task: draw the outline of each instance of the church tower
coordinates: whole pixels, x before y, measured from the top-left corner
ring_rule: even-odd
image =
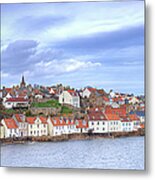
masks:
[[[22,80],[20,84],[20,87],[23,88],[26,86],[25,79],[24,81],[24,76],[22,76]]]

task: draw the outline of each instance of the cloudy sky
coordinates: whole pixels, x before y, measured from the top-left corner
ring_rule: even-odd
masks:
[[[74,87],[79,88],[89,85],[99,88],[103,88],[107,91],[111,90],[139,94],[144,94],[144,1],[121,1],[119,2],[108,2],[62,3],[51,3],[19,4],[3,4],[1,7],[1,67],[2,86],[11,86],[14,84],[19,84],[22,75],[24,75],[27,83],[49,85],[60,83]]]

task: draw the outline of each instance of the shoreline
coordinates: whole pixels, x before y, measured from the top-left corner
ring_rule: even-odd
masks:
[[[74,140],[85,140],[102,139],[112,139],[124,137],[132,137],[145,136],[145,131],[138,130],[140,131],[126,132],[116,132],[105,134],[87,134],[89,133],[81,134],[66,134],[58,136],[51,136],[33,137],[16,138],[12,139],[14,138],[1,139],[0,141],[2,146],[3,145],[19,144],[23,144],[37,142],[58,142]]]

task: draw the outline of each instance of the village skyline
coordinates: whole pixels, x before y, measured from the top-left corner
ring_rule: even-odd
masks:
[[[98,87],[90,85],[89,84],[81,87],[74,87],[68,84],[64,84],[60,82],[59,82],[55,84],[50,83],[48,84],[41,84],[35,83],[33,84],[29,82],[28,83],[26,79],[26,86],[31,86],[35,88],[38,87],[54,87],[58,85],[62,85],[62,86],[70,89],[81,90],[85,89],[86,88],[90,88],[88,87],[98,89],[104,89],[107,93],[111,93],[109,92],[112,91],[116,93],[128,94],[130,95],[132,94],[136,96],[145,96],[145,94],[143,93],[139,94],[141,93],[137,94],[133,92],[126,92],[118,91],[112,88],[106,89],[102,86],[98,86]],[[19,87],[20,87],[20,82],[22,78],[22,77],[26,77],[23,75],[20,77],[20,81],[19,80],[17,84],[13,84],[9,86],[1,85],[1,88],[0,89],[6,88]]]

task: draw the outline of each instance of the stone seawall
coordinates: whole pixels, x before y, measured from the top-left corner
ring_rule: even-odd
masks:
[[[87,140],[91,139],[106,138],[113,138],[126,137],[139,136],[143,136],[145,135],[145,131],[143,130],[138,130],[140,131],[130,132],[119,132],[115,133],[99,134],[90,134],[86,133],[80,134],[66,134],[58,136],[51,136],[33,137],[15,138],[14,139],[10,138],[5,139],[1,139],[1,142],[5,144],[18,144],[16,143],[22,144],[28,142],[56,142],[72,140]]]

